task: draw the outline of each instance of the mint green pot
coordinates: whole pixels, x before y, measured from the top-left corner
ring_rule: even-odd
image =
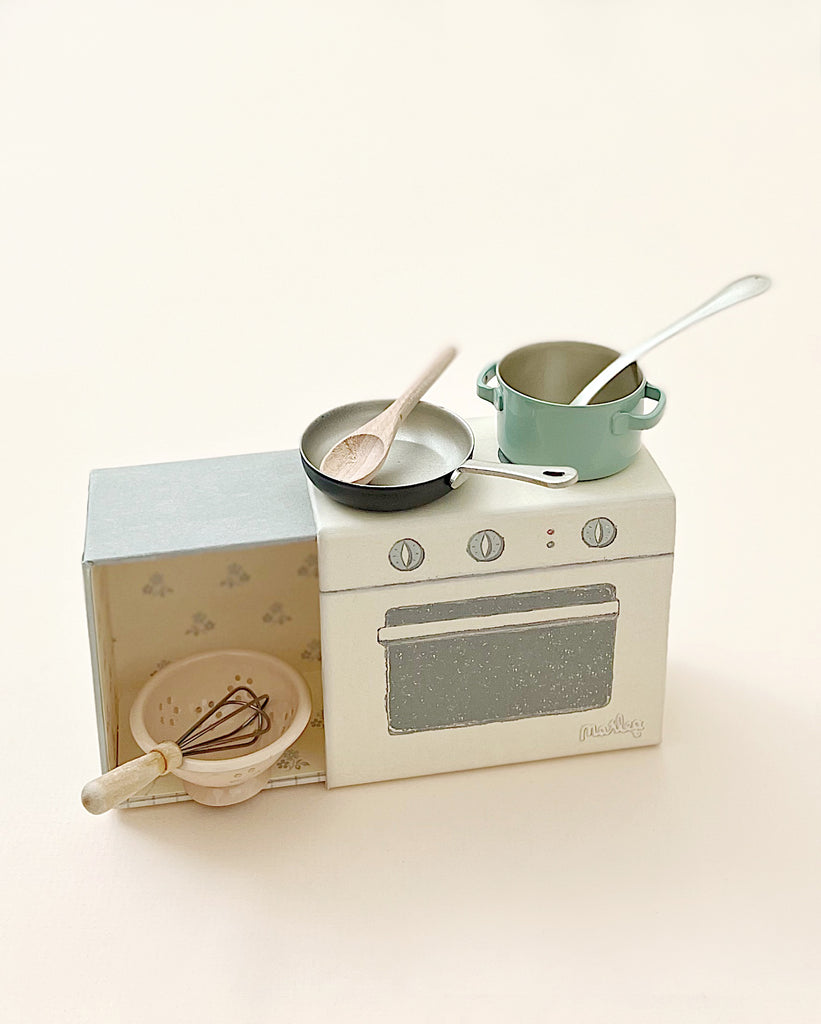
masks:
[[[497,437],[501,457],[512,463],[538,465],[564,465],[574,467],[583,481],[617,474],[633,461],[642,444],[642,432],[653,427],[662,417],[667,399],[662,390],[648,383],[636,363],[625,368],[586,406],[572,406],[568,404],[597,373],[621,354],[607,347],[584,342],[560,341],[538,343],[514,350],[497,363],[490,363],[477,378],[477,394],[497,408]],[[656,401],[650,412],[638,412],[645,397]]]

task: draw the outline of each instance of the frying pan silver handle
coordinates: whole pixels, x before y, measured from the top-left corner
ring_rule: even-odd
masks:
[[[578,481],[578,474],[575,469],[568,467],[529,466],[468,460],[451,475],[449,482],[452,488],[458,487],[464,480],[464,474],[470,473],[522,481],[553,488],[568,486]]]

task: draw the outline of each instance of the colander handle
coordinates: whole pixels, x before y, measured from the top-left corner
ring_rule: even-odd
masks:
[[[115,807],[144,788],[158,777],[181,765],[183,756],[179,746],[171,742],[159,743],[154,750],[138,758],[128,762],[91,781],[84,786],[81,796],[83,805],[90,813],[101,814]]]

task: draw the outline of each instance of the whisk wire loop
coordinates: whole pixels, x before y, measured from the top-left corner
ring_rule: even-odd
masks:
[[[269,701],[269,695],[258,696],[246,686],[239,686],[230,690],[222,699],[207,710],[177,741],[177,745],[185,756],[226,751],[251,746],[260,736],[271,730],[271,719],[265,708]],[[238,716],[243,719],[226,730],[226,726]]]

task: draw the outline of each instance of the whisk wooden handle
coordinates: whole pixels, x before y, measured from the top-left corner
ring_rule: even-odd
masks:
[[[155,779],[180,765],[183,757],[180,747],[172,742],[159,743],[156,749],[138,758],[128,762],[91,781],[84,786],[81,796],[83,805],[90,813],[101,814],[115,807],[144,788]]]

